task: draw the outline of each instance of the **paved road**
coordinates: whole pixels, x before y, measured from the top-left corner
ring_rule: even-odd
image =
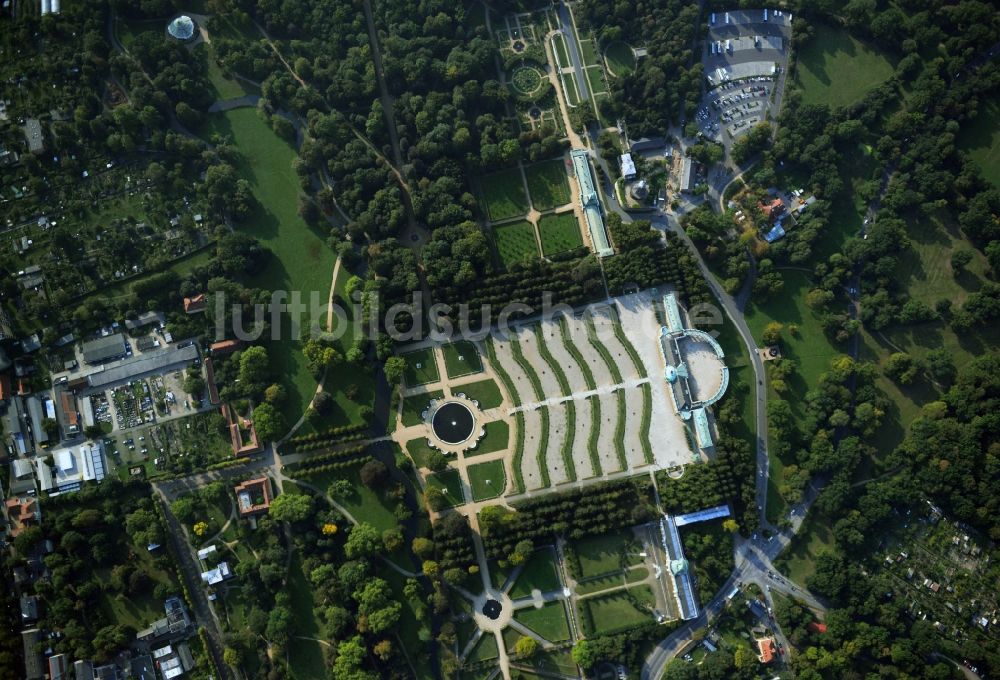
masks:
[[[590,97],[588,84],[584,70],[584,66],[578,48],[572,20],[567,6],[563,0],[559,3],[557,15],[560,31],[562,32],[574,70],[581,102],[588,101]]]
[[[193,612],[197,625],[206,632],[209,653],[212,658],[213,664],[224,680],[232,678],[231,670],[225,663],[223,658],[224,640],[214,611],[207,598],[206,592],[200,577],[200,571],[193,549],[185,537],[184,529],[171,510],[168,497],[160,486],[154,483],[153,487],[157,500],[160,502],[167,525],[167,536],[174,554],[180,562],[179,567],[191,601]]]

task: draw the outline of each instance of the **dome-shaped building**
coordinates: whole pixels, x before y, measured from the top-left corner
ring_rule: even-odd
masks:
[[[192,18],[186,15],[180,15],[171,21],[167,28],[168,34],[175,39],[181,41],[185,41],[189,40],[193,37],[195,30],[195,23]]]

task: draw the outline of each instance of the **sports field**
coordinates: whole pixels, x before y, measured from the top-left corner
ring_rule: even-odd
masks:
[[[1000,96],[993,96],[982,99],[976,116],[972,121],[964,123],[959,138],[959,147],[968,153],[972,161],[979,167],[986,179],[995,186],[1000,187]]]
[[[540,218],[538,226],[544,254],[549,255],[567,251],[582,246],[583,242],[579,224],[573,211],[556,215],[547,215]]]
[[[533,206],[536,210],[545,211],[569,203],[571,198],[564,161],[560,158],[550,160],[525,166],[525,174]]]
[[[892,75],[894,68],[892,63],[878,51],[854,38],[844,30],[816,22],[814,36],[798,52],[795,81],[803,93],[803,101],[808,104],[827,104],[833,107],[848,105],[860,99],[868,90],[884,81]]]
[[[518,167],[513,167],[482,177],[480,181],[482,193],[487,206],[487,213],[491,221],[497,221],[526,214],[528,210],[528,201],[525,195],[521,172]]]
[[[520,221],[493,227],[495,238],[496,246],[501,262],[505,266],[527,260],[539,257],[534,228],[528,221]]]

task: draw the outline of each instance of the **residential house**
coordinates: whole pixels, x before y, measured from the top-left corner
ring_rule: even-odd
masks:
[[[204,293],[200,293],[190,297],[184,297],[183,304],[185,313],[192,314],[203,312],[206,307],[206,297]]]
[[[9,536],[16,537],[25,529],[31,526],[38,526],[40,522],[40,508],[37,498],[26,496],[10,498],[4,501],[5,517],[8,527]]]
[[[41,155],[45,150],[45,143],[42,128],[39,119],[35,118],[29,118],[25,120],[23,131],[30,152],[34,155]]]

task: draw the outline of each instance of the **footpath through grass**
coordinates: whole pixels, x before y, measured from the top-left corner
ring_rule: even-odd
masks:
[[[798,52],[795,81],[803,92],[803,101],[808,104],[827,104],[833,108],[848,105],[858,100],[869,90],[889,78],[893,74],[894,66],[884,55],[853,37],[846,30],[819,23],[814,23],[815,35]]]
[[[249,283],[268,290],[300,294],[307,305],[313,296],[323,305],[329,296],[335,255],[326,244],[323,230],[312,230],[298,215],[299,182],[291,166],[297,152],[294,148],[276,136],[251,107],[211,115],[202,128],[202,136],[209,140],[216,133],[231,139],[241,155],[236,164],[237,173],[249,183],[261,207],[245,223],[238,225],[238,229],[257,238],[270,253],[264,269]],[[286,387],[288,397],[281,409],[289,426],[296,421],[308,405],[316,389],[316,380],[307,369],[299,337],[293,337],[286,319],[278,336],[268,347],[273,372]],[[327,421],[333,426],[359,421],[359,406],[373,402],[374,388],[370,372],[366,367],[345,363],[338,367],[336,381],[326,387],[335,400],[334,414]],[[338,350],[345,353],[352,339],[348,333],[338,343]],[[348,389],[358,390],[355,401],[346,397]],[[325,317],[316,323],[325,324]]]

